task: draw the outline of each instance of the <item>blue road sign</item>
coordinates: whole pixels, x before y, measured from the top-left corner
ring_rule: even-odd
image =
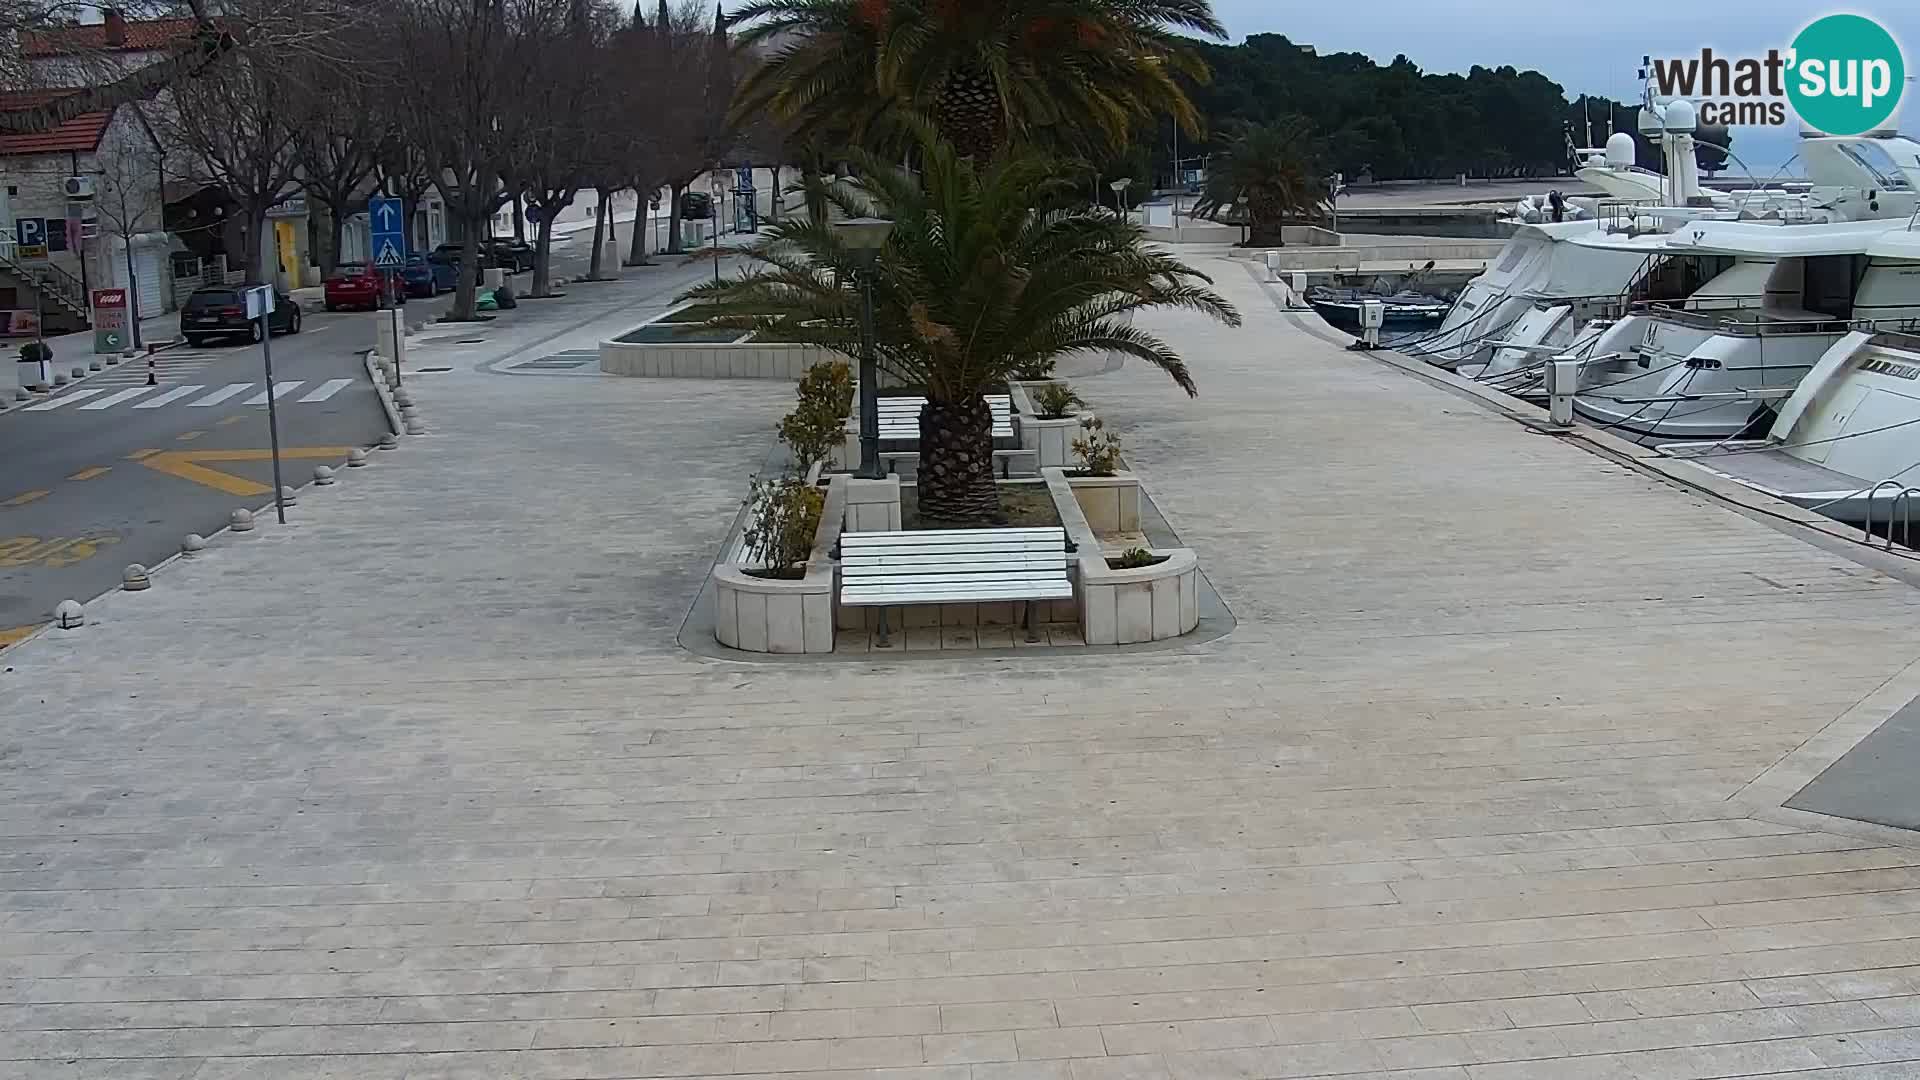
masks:
[[[407,252],[404,208],[401,199],[375,196],[369,200],[370,242],[374,266],[382,268],[398,268],[404,264]]]
[[[45,218],[24,217],[16,219],[16,234],[17,254],[24,258],[45,258],[48,253],[48,241]]]

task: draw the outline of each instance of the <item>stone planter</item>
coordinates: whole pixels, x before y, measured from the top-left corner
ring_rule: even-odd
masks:
[[[1097,534],[1132,533],[1140,530],[1139,482],[1132,473],[1121,472],[1111,476],[1067,476],[1070,488],[1090,527]]]
[[[599,343],[600,370],[612,374],[636,377],[691,378],[749,378],[797,381],[816,363],[845,358],[833,350],[811,345],[749,342],[724,344],[672,343],[642,343],[607,340]]]
[[[765,579],[748,574],[738,563],[737,547],[713,569],[715,638],[723,645],[746,652],[789,654],[831,653],[834,648],[834,600],[835,566],[832,555],[845,521],[848,477],[838,476],[830,482],[805,576],[796,580]]]
[[[1081,415],[1055,419],[1038,419],[1031,395],[1032,388],[1044,386],[1056,380],[1013,381],[1009,385],[1021,449],[1037,451],[1037,468],[1044,469],[1049,467],[1066,468],[1075,462],[1070,445],[1080,432]]]
[[[1088,645],[1115,645],[1167,640],[1192,632],[1199,625],[1200,591],[1197,556],[1190,549],[1180,548],[1155,551],[1167,559],[1153,566],[1120,571],[1109,566],[1095,531],[1082,511],[1079,496],[1062,470],[1049,468],[1042,471],[1063,525],[1079,551],[1074,569],[1076,599],[1083,636]],[[1137,520],[1137,482],[1134,487]]]

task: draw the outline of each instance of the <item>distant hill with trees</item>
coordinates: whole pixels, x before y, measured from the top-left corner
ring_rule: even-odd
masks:
[[[1539,71],[1475,66],[1465,74],[1426,72],[1404,54],[1383,66],[1364,54],[1349,52],[1322,55],[1279,34],[1258,34],[1235,46],[1193,41],[1192,48],[1212,68],[1212,81],[1192,87],[1191,98],[1208,125],[1209,136],[1197,143],[1182,135],[1182,158],[1223,150],[1235,128],[1248,124],[1275,125],[1300,116],[1317,132],[1322,163],[1353,178],[1367,173],[1378,180],[1449,177],[1462,173],[1479,179],[1570,172],[1568,137],[1583,146],[1604,146],[1609,127],[1635,134],[1640,165],[1657,169],[1659,156],[1635,128],[1637,104],[1597,97],[1568,99],[1562,87]],[[1723,167],[1725,153],[1703,148],[1702,168]],[[1157,163],[1171,165],[1165,145],[1155,155]],[[1726,142],[1725,129],[1703,135]]]

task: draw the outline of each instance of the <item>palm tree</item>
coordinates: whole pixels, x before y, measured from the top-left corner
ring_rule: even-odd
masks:
[[[896,110],[930,119],[962,156],[985,160],[1016,142],[1039,143],[1081,154],[1125,145],[1135,121],[1170,113],[1197,134],[1200,120],[1179,79],[1205,80],[1207,67],[1174,31],[1183,30],[1224,39],[1225,31],[1206,0],[752,0],[736,13],[735,21],[750,24],[740,37],[744,47],[764,46],[772,54],[742,90],[740,109],[771,109],[808,129],[833,128],[851,131],[860,142]]]
[[[1206,189],[1193,210],[1197,215],[1218,219],[1222,213],[1242,208],[1249,230],[1248,245],[1257,246],[1283,245],[1282,226],[1287,219],[1318,219],[1328,203],[1329,193],[1322,147],[1309,122],[1298,116],[1288,116],[1271,125],[1245,124],[1238,129],[1226,153],[1212,155]]]
[[[955,524],[986,523],[999,516],[992,464],[991,413],[983,396],[1021,368],[1080,352],[1118,352],[1164,369],[1190,395],[1196,390],[1183,359],[1167,343],[1131,324],[1131,313],[1156,306],[1191,309],[1237,327],[1241,317],[1203,275],[1145,243],[1140,227],[1084,203],[1074,172],[1034,153],[1015,154],[979,166],[921,125],[918,156],[925,172],[916,177],[871,154],[855,155],[863,186],[836,186],[830,197],[846,216],[887,215],[896,225],[871,271],[879,366],[902,381],[923,388],[928,400],[920,418],[919,505],[924,518]],[[713,305],[716,324],[776,331],[785,339],[817,344],[857,356],[860,337],[859,263],[829,224],[789,218],[749,253],[757,265],[737,279],[695,288],[686,297]]]

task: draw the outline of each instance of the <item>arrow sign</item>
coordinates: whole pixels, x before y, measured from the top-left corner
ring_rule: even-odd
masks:
[[[405,229],[406,215],[400,199],[390,197],[376,196],[369,200],[370,249],[375,253],[374,264],[379,267],[390,268],[402,266],[405,262],[408,250]]]

